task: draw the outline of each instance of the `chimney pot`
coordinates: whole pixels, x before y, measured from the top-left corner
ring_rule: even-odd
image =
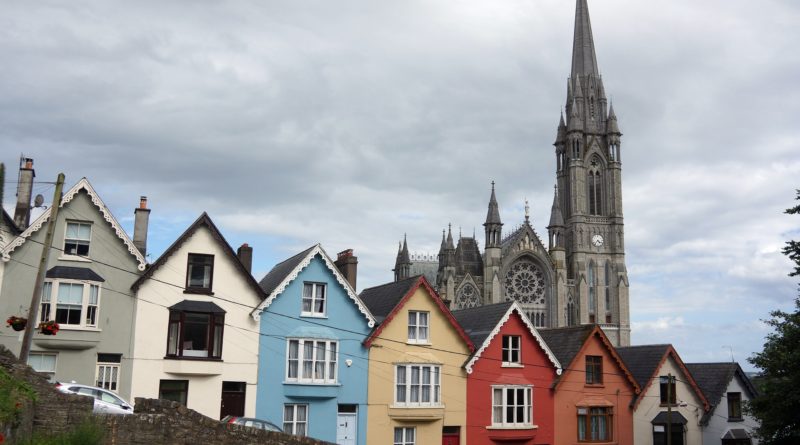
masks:
[[[142,209],[147,209],[147,197],[145,196],[141,196],[140,199],[140,203],[139,208]]]

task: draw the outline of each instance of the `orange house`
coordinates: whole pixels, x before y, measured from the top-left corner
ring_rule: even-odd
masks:
[[[555,403],[554,413],[555,421],[555,445],[572,445],[581,443],[630,445],[634,444],[633,433],[633,412],[631,403],[640,391],[639,386],[599,326],[595,325],[583,325],[575,327],[539,330],[540,334],[564,368],[562,373],[553,383]]]

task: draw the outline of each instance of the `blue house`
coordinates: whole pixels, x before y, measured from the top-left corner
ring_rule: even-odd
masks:
[[[373,316],[357,295],[349,282],[318,243],[277,265],[258,283],[268,296],[252,313],[260,327],[258,380],[256,406],[256,416],[281,426],[287,433],[307,436],[343,445],[366,444],[367,405],[368,351],[362,344],[376,322]]]

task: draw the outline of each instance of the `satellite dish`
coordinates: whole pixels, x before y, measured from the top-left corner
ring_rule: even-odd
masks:
[[[44,201],[44,197],[40,194],[37,194],[34,199],[34,206],[38,208],[38,207],[42,207]]]

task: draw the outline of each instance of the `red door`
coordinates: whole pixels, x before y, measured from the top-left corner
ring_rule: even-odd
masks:
[[[442,437],[442,445],[460,445],[460,427],[444,427]]]

